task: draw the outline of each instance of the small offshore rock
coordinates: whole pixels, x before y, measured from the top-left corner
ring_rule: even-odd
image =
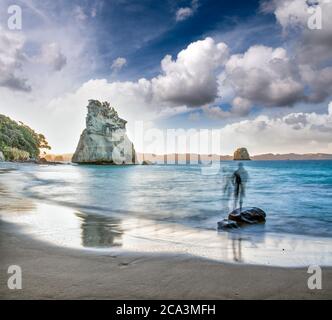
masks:
[[[142,163],[142,165],[153,165],[153,163],[152,162],[148,160],[144,160]]]
[[[250,157],[248,150],[245,148],[241,148],[237,149],[234,153],[234,155],[233,160],[240,161],[244,161],[251,160]]]

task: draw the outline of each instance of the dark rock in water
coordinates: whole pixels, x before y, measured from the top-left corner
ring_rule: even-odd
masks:
[[[239,227],[239,224],[238,226],[237,222],[230,220],[226,219],[222,219],[224,220],[218,222],[218,229],[234,229]]]
[[[253,224],[262,223],[266,221],[266,214],[262,209],[255,207],[250,207],[248,208],[243,208],[241,209],[239,208],[233,211],[229,214],[228,219],[222,219],[224,220],[218,222],[218,229],[221,230],[228,230],[238,228],[246,224]]]
[[[266,214],[262,209],[254,207],[250,208],[242,208],[242,210],[239,209],[239,208],[233,211],[229,214],[229,220],[235,221],[236,222],[240,224],[252,224],[264,222],[266,221]]]

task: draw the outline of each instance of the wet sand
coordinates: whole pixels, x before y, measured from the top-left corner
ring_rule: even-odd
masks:
[[[332,299],[332,268],[323,268],[323,290],[309,290],[307,286],[308,275],[306,268],[283,268],[227,264],[181,255],[123,255],[94,253],[80,250],[58,248],[32,239],[17,232],[17,226],[1,222],[0,227],[0,299]],[[23,289],[14,291],[7,289],[8,276],[7,271],[8,266],[13,264],[21,266],[23,275]]]

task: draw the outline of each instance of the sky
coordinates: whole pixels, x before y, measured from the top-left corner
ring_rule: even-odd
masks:
[[[127,122],[128,133],[138,151],[161,153],[194,151],[206,153],[199,149],[188,150],[184,147],[165,146],[153,139],[142,143],[140,128],[146,133],[164,132],[175,129],[187,136],[194,137],[205,130],[211,130],[212,152],[231,155],[237,147],[247,147],[251,154],[272,153],[332,153],[332,19],[332,0],[248,0],[244,1],[186,0],[72,0],[16,0],[2,0],[0,4],[0,113],[27,124],[39,132],[44,134],[52,147],[51,153],[73,153],[85,124],[88,99],[108,101]],[[18,7],[21,11],[21,25],[11,19]]]

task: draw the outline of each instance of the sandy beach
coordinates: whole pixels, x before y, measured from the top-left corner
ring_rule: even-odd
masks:
[[[90,253],[77,250],[61,249],[33,240],[17,232],[16,227],[2,222],[0,226],[0,254],[1,258],[0,273],[0,298],[5,299],[332,299],[332,268],[323,268],[323,290],[309,290],[307,286],[308,273],[306,268],[282,268],[227,264],[181,255],[174,256],[166,255],[119,255]],[[8,266],[13,264],[21,266],[23,275],[23,289],[14,291],[7,289],[8,276],[7,271]]]
[[[34,239],[17,225],[0,219],[0,299],[7,299],[332,299],[332,267],[323,268],[323,290],[309,290],[307,284],[308,277],[307,268],[285,268],[225,263],[178,253],[172,254],[129,252],[118,251],[108,252],[63,248],[44,241]],[[19,215],[33,208],[34,204],[32,200],[21,198],[7,190],[2,183],[0,192],[1,206],[1,215]],[[7,286],[8,275],[7,270],[10,265],[18,265],[22,268],[23,284],[22,290],[9,290]]]
[[[323,290],[309,290],[307,284],[309,276],[306,267],[296,268],[287,268],[228,263],[206,259],[187,254],[176,252],[172,254],[153,252],[127,252],[123,250],[103,251],[64,247],[52,242],[44,241],[40,229],[36,238],[33,230],[27,233],[26,228],[17,223],[8,222],[7,216],[21,220],[36,207],[37,202],[13,191],[9,184],[14,181],[11,171],[3,171],[0,175],[0,240],[0,299],[7,299],[332,299],[332,267],[323,267]],[[7,284],[9,276],[8,271],[9,265],[18,265],[22,268],[23,290],[9,290]],[[48,207],[42,207],[44,211],[41,216],[51,217],[45,211]],[[67,233],[64,228],[59,233]],[[42,223],[37,218],[35,223]]]

